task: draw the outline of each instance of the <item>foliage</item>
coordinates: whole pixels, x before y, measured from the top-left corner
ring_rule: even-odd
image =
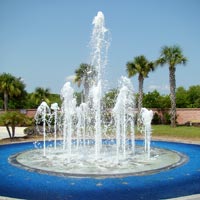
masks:
[[[164,112],[163,117],[163,124],[168,124],[166,125],[170,124],[171,120],[170,118],[171,118],[170,114],[168,112]],[[176,115],[176,117],[175,120],[177,117]]]
[[[129,77],[135,76],[137,74],[141,75],[144,78],[148,77],[149,72],[152,70],[154,70],[154,63],[147,60],[147,58],[143,55],[135,57],[133,61],[131,62],[127,62],[126,67],[127,65],[127,72]]]
[[[61,106],[61,104],[62,102],[59,94],[49,94],[49,98],[50,104],[55,103],[59,103],[57,104]]]
[[[11,111],[13,112],[8,111],[6,112],[5,113],[0,115],[0,125],[6,126],[8,133],[10,138],[14,138],[15,136],[15,127],[18,126],[23,126],[30,125],[32,123],[31,119],[26,116],[26,115],[19,112]],[[11,131],[10,129],[11,126]]]
[[[176,95],[177,107],[182,108],[200,108],[200,85],[193,85],[195,86],[190,86],[188,90],[184,89],[186,88],[181,87],[177,88],[176,93]]]
[[[133,61],[131,62],[127,62],[126,67],[127,72],[129,77],[136,76],[134,75],[138,74],[139,88],[138,105],[138,109],[140,113],[140,111],[142,106],[143,96],[143,86],[144,78],[147,78],[150,71],[153,71],[155,68],[155,66],[153,62],[148,61],[146,57],[143,55],[135,57]]]
[[[162,66],[166,64],[168,64],[170,71],[172,68],[176,68],[176,65],[181,64],[185,65],[187,62],[187,58],[182,54],[182,50],[178,45],[175,45],[171,46],[163,46],[161,49],[161,53],[159,58],[156,62],[156,63],[161,65]]]
[[[3,96],[2,98],[0,93],[0,108],[3,108],[3,104],[4,104],[3,100]]]
[[[26,94],[25,88],[25,84],[23,82],[21,78],[17,78],[14,76],[8,73],[2,73],[4,74],[0,74],[0,93],[3,94],[4,108],[6,112],[8,110],[8,106],[12,106],[12,103],[10,102],[9,101],[10,98],[16,99],[15,102],[23,102],[24,98]]]
[[[109,109],[114,107],[118,93],[118,90],[116,89],[112,89],[110,90],[104,95],[103,100],[103,104],[106,109]]]
[[[155,112],[152,120],[152,124],[161,124],[161,120],[160,116],[156,113]]]
[[[56,102],[60,105],[61,105],[61,101],[60,96],[59,94],[52,94],[50,93],[50,89],[46,89],[41,87],[37,87],[33,93],[28,94],[25,89],[25,85],[21,79],[22,78],[17,78],[10,74],[4,73],[0,75],[0,108],[5,108],[5,110],[10,109],[18,109],[37,108],[40,104],[42,100],[44,100],[49,104]]]
[[[197,86],[192,86],[189,88],[187,92],[188,94],[187,98],[188,102],[188,107],[195,108],[200,108],[200,85],[195,85]]]
[[[34,126],[28,126],[30,127],[26,127],[24,130],[24,134],[27,136],[25,137],[37,137],[42,135],[38,127]]]
[[[36,108],[40,105],[42,101],[44,101],[48,104],[50,104],[50,89],[48,88],[37,87],[34,92],[30,95],[30,102],[34,108]]]
[[[43,99],[41,96],[42,99],[40,99],[38,95],[33,94],[35,93],[29,93],[31,94],[27,94],[26,106],[26,108],[28,108],[33,109],[38,107],[41,103]],[[48,105],[52,105],[51,104],[56,102],[56,104],[57,102],[60,107],[62,102],[59,94],[53,94],[49,93],[48,96]],[[35,97],[36,95],[38,99],[36,102]],[[39,98],[40,100],[39,102]]]
[[[105,94],[102,100],[102,104],[103,106],[104,112],[102,112],[102,117],[104,122],[105,121],[106,123],[110,123],[112,120],[112,116],[111,109],[114,108],[115,102],[116,104],[116,99],[119,91],[116,89],[112,89],[110,90],[106,93]]]
[[[42,94],[41,95],[35,94],[33,93],[38,93],[36,88],[35,92],[31,93],[27,93],[24,88],[25,86],[22,82],[21,89],[21,94],[17,96],[13,95],[9,96],[8,107],[11,109],[28,109],[37,108],[43,99],[45,99],[43,93],[48,99],[49,105],[56,102],[61,106],[61,99],[59,94],[51,94],[49,89],[45,89],[43,88],[41,89],[47,92],[41,92]],[[184,87],[178,87],[176,90],[176,107],[179,108],[200,108],[200,85],[194,85],[189,87],[189,89],[185,89]],[[149,92],[143,95],[143,106],[147,108],[160,108],[158,109],[170,108],[170,95],[166,94],[167,95],[161,95],[158,91],[154,90],[153,92]],[[104,107],[108,108],[112,108],[114,105],[116,97],[118,92],[116,88],[114,88],[106,93],[102,100],[103,104]],[[76,92],[75,93],[77,103],[79,106],[82,101],[82,93]],[[0,108],[3,108],[4,104],[4,95],[1,91],[0,94]],[[138,94],[136,92],[135,96],[136,108],[137,106]],[[36,96],[38,100],[35,99]]]
[[[148,92],[148,93],[144,95],[143,99],[143,103],[144,107],[149,108],[159,108],[160,106],[160,100],[159,102],[160,98],[160,95],[158,91],[156,90],[152,91],[154,92]]]
[[[78,87],[80,87],[82,83],[84,85],[86,82],[89,86],[91,79],[92,78],[94,78],[96,74],[94,67],[90,65],[85,63],[81,63],[78,69],[75,70],[75,75],[74,82],[78,84]]]
[[[176,89],[176,104],[178,108],[187,108],[189,104],[188,99],[188,94],[184,87],[180,87]]]
[[[97,74],[95,69],[94,67],[90,65],[85,63],[81,63],[78,69],[75,70],[75,75],[74,82],[77,83],[77,84],[79,88],[82,84],[84,88],[83,91],[84,97],[85,99],[83,100],[87,101],[89,93],[89,89],[91,85],[95,82],[95,78]]]
[[[170,100],[169,95],[160,95],[160,93],[156,90],[152,91],[154,92],[149,92],[146,94],[144,94],[143,101],[143,106],[147,108],[170,108]]]
[[[27,101],[28,103],[27,98],[28,94],[26,93],[24,94],[23,94],[17,97],[12,97],[9,99],[8,108],[11,109],[17,109],[30,108],[28,107],[27,106]]]
[[[28,127],[24,129],[24,134],[28,136],[33,136],[31,135],[35,136],[33,135],[39,135],[37,130],[35,126],[30,126],[32,127]]]

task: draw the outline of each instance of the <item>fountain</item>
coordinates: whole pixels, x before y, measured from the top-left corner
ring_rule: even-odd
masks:
[[[200,145],[171,142],[151,141],[151,136],[152,132],[151,123],[153,112],[144,108],[141,109],[140,117],[140,129],[144,140],[135,140],[134,125],[135,115],[133,87],[129,79],[123,76],[119,82],[119,90],[115,105],[111,111],[112,119],[109,123],[105,123],[102,116],[106,110],[102,111],[101,98],[103,94],[102,74],[106,63],[106,54],[109,43],[106,35],[109,30],[105,28],[103,15],[100,11],[93,21],[94,29],[92,42],[93,48],[91,63],[96,66],[95,70],[99,72],[91,81],[91,85],[88,100],[77,107],[73,94],[73,89],[68,81],[63,87],[61,92],[61,96],[63,103],[60,109],[56,103],[49,106],[44,102],[38,107],[36,115],[36,121],[41,127],[41,131],[44,141],[16,143],[0,145],[0,150],[1,154],[0,159],[1,166],[0,175],[0,193],[1,197],[11,197],[19,199],[46,199],[50,200],[59,199],[74,199],[72,200],[100,199],[167,199],[199,193],[200,183],[200,161],[199,157],[200,149]],[[49,127],[54,127],[54,129],[49,138]],[[112,129],[112,134],[108,133],[110,129]]]
[[[107,52],[109,45],[109,32],[105,25],[103,12],[99,12],[93,21],[93,29],[91,41],[92,53],[91,64],[94,68],[92,73],[96,75],[91,77],[88,97],[86,102],[82,102],[80,106],[77,106],[73,88],[71,86],[70,82],[66,82],[61,90],[62,106],[60,110],[57,104],[52,104],[51,107],[53,114],[50,113],[50,109],[46,103],[42,102],[38,108],[35,118],[38,123],[43,122],[43,132],[44,140],[42,144],[43,148],[39,148],[14,155],[11,159],[11,162],[18,166],[45,173],[60,175],[73,176],[106,177],[150,174],[182,164],[185,160],[183,155],[169,150],[150,147],[151,131],[151,121],[154,113],[142,107],[140,116],[144,138],[144,149],[141,145],[137,145],[135,139],[135,126],[134,128],[135,112],[133,86],[128,78],[122,76],[119,82],[119,91],[115,105],[111,111],[112,119],[109,123],[103,119],[102,115],[108,111],[102,110],[103,78],[103,71],[107,62]],[[46,141],[46,125],[52,124],[51,119],[54,119],[54,141]],[[58,128],[62,133],[62,138],[58,140],[56,135]],[[111,134],[107,132],[108,128],[113,130]],[[59,117],[57,114],[59,109]]]

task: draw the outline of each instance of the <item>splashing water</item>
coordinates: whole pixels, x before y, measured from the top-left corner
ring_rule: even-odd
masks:
[[[74,91],[71,86],[70,83],[71,82],[66,82],[61,91],[61,96],[63,99],[62,109],[63,117],[63,149],[64,151],[67,147],[67,150],[69,154],[68,159],[70,159],[71,155],[72,136],[73,130],[73,117],[76,111],[76,100],[73,95],[74,95]]]
[[[143,126],[143,130],[145,145],[144,144],[145,148],[145,152],[147,152],[148,156],[149,159],[150,157],[150,150],[151,134],[152,130],[151,129],[151,122],[153,118],[153,111],[151,110],[147,110],[146,108],[142,108],[141,111],[140,115],[141,117],[141,121]]]
[[[46,124],[50,126],[50,123],[48,119],[48,115],[49,117],[51,113],[50,114],[50,109],[46,102],[44,101],[43,101],[38,108],[36,112],[35,117],[36,124],[39,124],[41,121],[43,124],[43,139],[44,143],[43,147],[44,145],[43,152],[43,156],[46,156]]]
[[[125,77],[121,77],[121,83],[120,81],[121,86],[119,94],[115,105],[113,109],[113,113],[115,121],[116,133],[116,137],[117,153],[116,151],[117,159],[118,163],[119,161],[119,155],[120,149],[122,150],[124,158],[126,157],[126,147],[127,147],[126,143],[128,136],[128,132],[130,128],[131,135],[132,151],[135,152],[134,125],[134,104],[133,87],[129,79]]]
[[[58,110],[60,110],[59,105],[58,107],[58,103],[55,103],[51,104],[51,110],[53,110],[52,117],[54,117],[54,147],[56,150],[57,143],[56,145],[57,137],[57,129],[58,119],[57,121],[58,115]]]

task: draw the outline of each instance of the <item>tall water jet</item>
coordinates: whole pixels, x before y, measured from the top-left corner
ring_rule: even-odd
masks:
[[[71,86],[70,83],[71,82],[66,82],[63,87],[61,91],[61,96],[63,100],[62,108],[63,120],[63,149],[65,150],[67,146],[68,158],[68,160],[70,160],[71,154],[72,143],[73,125],[73,115],[75,114],[76,110],[76,100],[74,97],[74,91]]]
[[[96,160],[98,157],[100,152],[101,146],[102,136],[102,132],[101,125],[102,127],[101,118],[101,109],[102,87],[102,74],[105,67],[107,63],[107,55],[109,44],[108,30],[105,26],[105,22],[103,13],[98,11],[97,16],[94,17],[93,22],[93,28],[91,40],[90,42],[92,50],[91,57],[91,65],[95,67],[95,72],[96,76],[94,80],[90,95],[92,103],[91,102],[92,108],[90,109],[94,111],[95,118],[94,116],[95,122],[95,154]]]
[[[135,148],[134,127],[134,102],[133,87],[129,79],[125,77],[121,77],[119,94],[117,98],[116,103],[113,109],[113,113],[115,121],[116,133],[116,146],[117,158],[117,162],[119,162],[119,157],[120,149],[125,159],[126,155],[126,150],[127,144],[128,134],[130,131],[131,139],[131,144],[133,153],[135,152]]]
[[[107,57],[108,49],[110,45],[109,31],[105,26],[105,21],[103,13],[100,10],[97,14],[97,16],[95,16],[92,23],[93,25],[93,29],[90,43],[91,47],[91,65],[95,67],[97,73],[96,85],[102,79],[103,71],[104,70],[107,63]]]

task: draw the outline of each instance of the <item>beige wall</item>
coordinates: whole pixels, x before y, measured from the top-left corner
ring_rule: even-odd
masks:
[[[200,122],[200,108],[179,108],[175,109],[177,110],[177,118],[176,120],[179,125],[186,124],[184,123],[191,122]],[[156,109],[151,109],[155,112],[159,114],[158,115],[162,118],[163,118],[163,114],[167,112],[169,113],[170,111],[170,109],[158,109],[154,108]]]
[[[200,122],[200,108],[195,108],[191,109],[187,108],[182,108],[184,109],[177,108],[177,120],[178,124],[185,124],[187,122]]]

